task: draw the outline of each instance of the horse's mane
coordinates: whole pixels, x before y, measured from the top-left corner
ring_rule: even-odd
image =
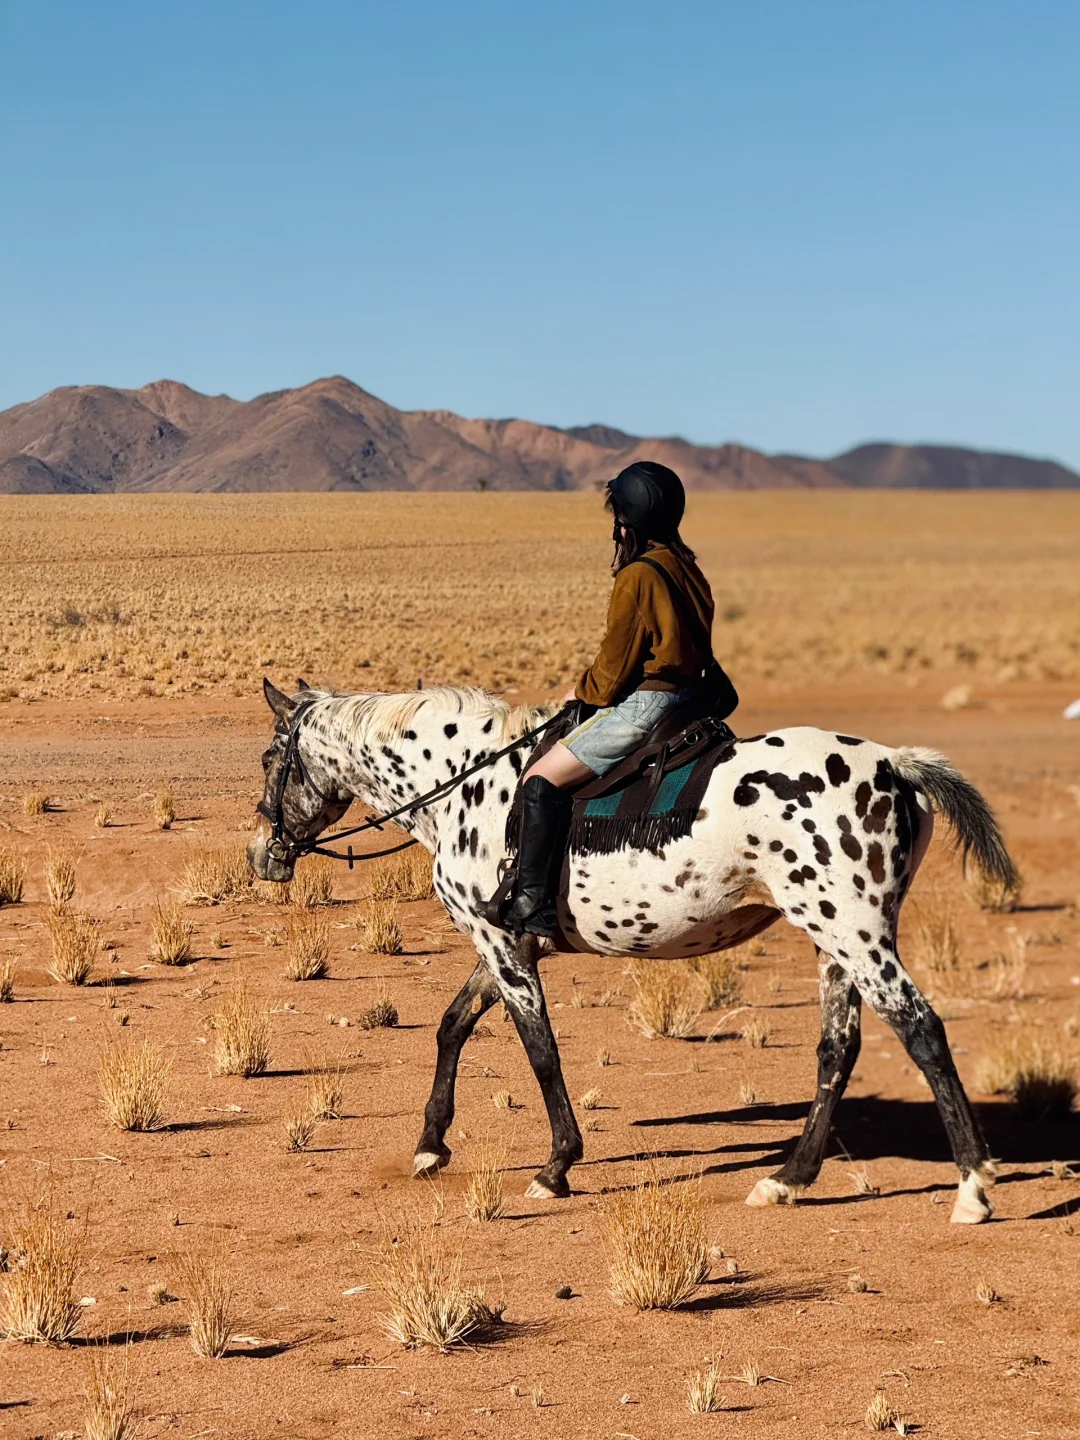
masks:
[[[336,717],[350,741],[361,742],[398,740],[426,710],[480,718],[494,717],[492,739],[505,745],[555,712],[552,706],[513,706],[476,687],[433,686],[429,689],[401,693],[352,695],[337,697]]]

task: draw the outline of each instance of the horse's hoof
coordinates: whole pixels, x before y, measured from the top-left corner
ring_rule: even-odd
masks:
[[[536,1177],[530,1183],[525,1192],[525,1198],[534,1199],[560,1199],[569,1197],[570,1191],[568,1183],[564,1180],[560,1187]]]
[[[412,1177],[417,1178],[432,1175],[449,1163],[450,1155],[431,1152],[419,1151],[414,1156],[412,1168]]]
[[[767,1177],[758,1181],[746,1199],[745,1204],[752,1207],[763,1207],[775,1205],[795,1205],[797,1198],[797,1190],[783,1182],[771,1177]]]
[[[993,1184],[996,1177],[992,1164],[983,1167],[981,1171],[972,1171],[961,1179],[950,1219],[954,1224],[974,1224],[983,1223],[991,1217],[993,1210],[984,1193],[984,1188]]]

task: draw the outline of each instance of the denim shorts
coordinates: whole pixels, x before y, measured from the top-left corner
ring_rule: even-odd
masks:
[[[674,691],[646,690],[639,689],[614,706],[601,709],[573,730],[563,742],[575,757],[598,776],[603,776],[638,748],[652,729],[669,710],[690,700],[695,692],[690,689]]]

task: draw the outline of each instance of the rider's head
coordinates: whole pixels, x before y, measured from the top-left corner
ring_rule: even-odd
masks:
[[[651,543],[673,545],[693,559],[692,554],[682,542],[679,530],[685,507],[685,491],[679,476],[667,466],[654,461],[638,461],[621,471],[607,486],[607,506],[614,515],[613,533],[616,547],[614,569],[618,570],[645,551]]]

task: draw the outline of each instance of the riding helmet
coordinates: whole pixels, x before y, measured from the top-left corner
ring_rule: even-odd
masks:
[[[643,537],[657,539],[670,537],[677,532],[685,510],[685,491],[679,476],[665,465],[650,461],[639,461],[624,469],[607,486],[608,502],[617,519]]]

